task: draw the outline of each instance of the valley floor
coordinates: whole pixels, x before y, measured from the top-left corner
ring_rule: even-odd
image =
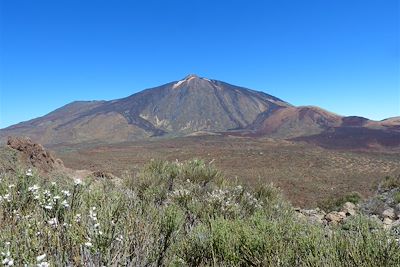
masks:
[[[273,183],[282,189],[286,197],[295,205],[306,207],[315,207],[319,202],[328,198],[342,196],[352,192],[357,192],[366,197],[372,195],[376,189],[378,181],[387,176],[395,176],[400,174],[400,153],[364,152],[334,151],[302,143],[279,140],[232,137],[210,136],[188,137],[163,140],[141,141],[108,145],[88,145],[56,146],[50,147],[64,162],[67,167],[78,169],[100,170],[112,173],[119,176],[135,172],[151,159],[159,159],[173,161],[177,159],[181,161],[194,158],[203,159],[207,162],[211,162],[225,173],[226,177],[230,179],[236,179],[245,184],[254,185]]]

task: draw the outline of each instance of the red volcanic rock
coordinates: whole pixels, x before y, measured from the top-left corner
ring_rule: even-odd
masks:
[[[55,169],[64,167],[63,162],[59,159],[56,158],[47,150],[40,144],[34,143],[28,138],[22,137],[9,137],[7,143],[10,148],[20,151],[22,156],[24,160],[28,161],[31,165],[35,167],[41,171],[47,172],[51,171]]]

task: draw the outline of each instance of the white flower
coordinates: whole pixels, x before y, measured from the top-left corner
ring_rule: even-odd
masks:
[[[56,186],[58,184],[55,182],[51,182],[52,187],[53,186]]]
[[[75,221],[79,223],[81,220],[81,214],[76,214],[75,217]]]
[[[74,180],[74,184],[77,186],[83,184],[82,180],[78,178],[75,178]]]
[[[28,187],[28,191],[31,192],[35,192],[39,190],[41,188],[39,186],[35,184],[36,185],[34,185],[30,187]]]
[[[58,195],[57,195],[52,198],[55,200],[59,200],[61,197]]]
[[[67,197],[71,196],[71,193],[67,190],[62,190],[61,192]]]
[[[123,242],[123,236],[122,235],[118,235],[120,236],[116,237],[116,240],[119,242]]]
[[[91,247],[94,245],[90,242],[86,242],[85,245],[87,247]]]
[[[2,262],[3,265],[9,266],[13,266],[14,264],[14,260],[11,258],[5,258]]]
[[[26,176],[32,176],[33,174],[32,175],[32,170],[30,169],[28,169],[26,173]]]
[[[97,207],[92,207],[89,211],[89,216],[93,221],[97,221],[97,213],[95,212],[96,208]]]
[[[38,264],[37,263],[37,267],[48,267],[51,265],[47,262],[42,262]]]
[[[70,207],[69,202],[68,204],[67,200],[63,200],[61,204],[66,208]]]
[[[58,222],[57,218],[53,218],[48,221],[47,222],[48,224],[54,227],[57,227],[58,223]]]
[[[7,202],[11,202],[11,195],[9,194],[5,194],[3,197],[3,199],[7,201]]]
[[[50,205],[45,205],[44,208],[48,210],[51,210],[53,207]]]
[[[38,261],[36,262],[41,262],[42,261],[46,258],[46,254],[42,254],[42,255],[37,256],[36,260]]]

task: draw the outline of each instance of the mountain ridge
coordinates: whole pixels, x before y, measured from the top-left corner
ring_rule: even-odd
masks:
[[[400,121],[399,117],[389,118],[379,122],[356,116],[350,116],[344,117],[314,106],[303,106],[297,107],[279,98],[266,93],[216,80],[200,77],[194,74],[190,74],[183,79],[143,90],[123,98],[113,100],[75,101],[67,104],[41,117],[16,124],[0,130],[0,141],[3,142],[10,135],[29,137],[36,142],[47,144],[97,142],[111,143],[137,140],[151,138],[164,138],[189,135],[200,132],[205,133],[225,133],[237,135],[266,136],[276,138],[299,138],[307,136],[314,136],[333,129],[343,127],[364,127],[382,131],[400,131]]]

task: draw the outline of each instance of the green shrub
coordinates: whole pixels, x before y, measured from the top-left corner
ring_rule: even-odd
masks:
[[[400,190],[398,193],[397,191],[394,195],[394,200],[396,204],[400,203]]]
[[[399,175],[395,177],[391,176],[386,176],[382,182],[381,182],[379,186],[379,190],[383,191],[388,190],[390,190],[396,188],[400,188],[400,175]]]
[[[400,261],[399,244],[390,233],[376,226],[363,217],[355,217],[342,227],[326,229],[321,226],[299,222],[290,204],[282,198],[281,192],[271,185],[265,185],[253,190],[227,181],[219,171],[201,161],[195,160],[186,162],[173,162],[153,161],[138,173],[120,185],[104,181],[87,180],[83,183],[55,176],[56,184],[35,175],[31,176],[23,174],[5,176],[0,182],[0,260],[6,262],[12,260],[15,266],[32,266],[44,263],[56,266],[396,266]],[[351,195],[344,200],[358,199]]]
[[[347,201],[356,204],[357,204],[362,200],[362,196],[357,192],[352,192],[345,195],[338,197],[332,197],[320,202],[318,205],[318,207],[327,212],[334,211],[339,211]]]

